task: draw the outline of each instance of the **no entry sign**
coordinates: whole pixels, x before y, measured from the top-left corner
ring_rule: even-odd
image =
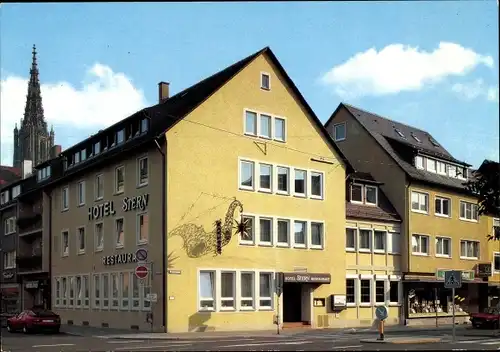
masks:
[[[142,280],[146,278],[148,276],[149,272],[149,270],[146,266],[142,265],[138,265],[135,269],[135,274],[137,278]]]

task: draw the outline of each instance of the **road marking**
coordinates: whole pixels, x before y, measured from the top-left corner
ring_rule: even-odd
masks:
[[[107,343],[112,344],[118,344],[135,343],[141,343],[145,341],[143,340],[118,340],[116,341],[107,341]]]
[[[351,346],[339,346],[330,348],[333,350],[334,349],[346,349],[359,348],[364,346],[362,345],[355,345]]]
[[[173,346],[165,345],[146,346],[130,347],[123,347],[115,348],[114,350],[116,351],[121,350],[128,351],[132,351],[141,349],[160,349],[169,348],[171,347],[176,348],[180,346],[189,346],[193,344],[178,344]]]
[[[274,344],[287,345],[294,345],[309,344],[314,342],[312,341],[294,341],[288,342],[276,341],[278,342],[272,341],[266,341],[268,342],[253,343],[245,344],[227,345],[223,346],[219,346],[219,348],[240,347],[245,347],[258,346]]]
[[[497,341],[484,342],[480,344],[487,345],[491,345],[500,344],[500,340],[495,340]]]
[[[32,348],[48,347],[52,347],[69,346],[73,346],[76,344],[49,344],[45,345],[33,345]]]
[[[478,339],[474,339],[476,340],[457,341],[457,343],[464,344],[483,344],[486,342],[491,342],[500,343],[500,340],[496,339],[488,339],[484,340]]]

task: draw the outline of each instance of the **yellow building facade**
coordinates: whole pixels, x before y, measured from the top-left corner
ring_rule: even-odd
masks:
[[[345,221],[345,191],[346,165],[310,110],[297,95],[297,90],[268,48],[257,55],[212,95],[166,132],[166,176],[168,273],[166,282],[167,332],[274,329],[277,314],[280,322],[304,324],[314,327],[345,326],[345,314],[332,312],[330,295],[345,295],[345,257],[343,236]],[[216,230],[215,221],[221,219],[222,253],[217,255]],[[282,296],[277,297],[275,277],[278,272],[285,272]],[[237,233],[234,227],[236,221],[246,223],[246,234]]]

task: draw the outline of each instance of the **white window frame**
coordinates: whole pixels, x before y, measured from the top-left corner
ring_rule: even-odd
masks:
[[[238,186],[240,190],[247,190],[254,191],[256,186],[255,183],[256,166],[256,162],[245,159],[239,159],[238,164]],[[243,176],[242,169],[243,164],[246,164],[251,165],[252,169],[252,184],[251,186],[243,185],[243,181],[242,176]]]
[[[89,274],[85,274],[81,276],[82,287],[83,293],[82,307],[85,308],[89,308],[90,306],[91,287],[90,283]]]
[[[365,275],[361,274],[359,280],[359,289],[358,293],[359,299],[359,306],[372,306],[375,300],[373,296],[374,292],[374,286],[373,275]],[[370,300],[369,302],[362,302],[362,281],[367,281],[369,282],[370,292],[369,294]]]
[[[412,255],[421,256],[429,256],[430,254],[430,236],[425,234],[412,234],[411,244],[412,248]],[[421,249],[421,243],[420,239],[422,238],[426,238],[427,240],[427,251],[429,252],[422,252]],[[417,250],[419,251],[414,251],[413,248],[413,239],[415,236],[417,243]]]
[[[286,166],[282,165],[277,165],[276,168],[276,193],[282,195],[289,195],[291,190],[290,191],[291,181],[291,167]],[[286,191],[282,190],[279,189],[279,178],[280,172],[279,174],[280,169],[282,169],[287,170],[287,174]]]
[[[452,238],[447,236],[436,236],[435,239],[435,256],[441,258],[451,258],[452,256]],[[442,253],[438,253],[438,244],[439,240],[446,241],[444,240],[448,241],[449,245],[450,253],[448,254]],[[443,245],[442,248],[444,248]]]
[[[437,161],[437,173],[441,175],[447,175],[447,165],[446,163],[441,161]],[[441,166],[443,167],[444,171],[441,171]]]
[[[495,258],[498,257],[499,257],[500,260],[500,251],[493,251],[492,266],[492,273],[496,273],[496,274],[500,273],[500,265],[498,269],[495,266]]]
[[[137,187],[142,187],[148,185],[149,181],[150,169],[150,165],[148,156],[142,156],[137,159]],[[145,180],[141,180],[141,177],[142,163],[145,159],[147,164],[146,167],[146,175]]]
[[[100,274],[100,278],[101,292],[102,294],[101,299],[102,301],[101,306],[101,310],[110,310],[110,285],[111,287],[110,280],[110,274],[109,272],[105,272]],[[106,276],[107,280],[103,280]],[[105,281],[107,281],[107,284],[105,284]]]
[[[451,217],[451,199],[446,197],[436,195],[435,198],[434,206],[435,208],[435,216],[449,218]],[[449,214],[445,214],[442,212],[443,208],[443,204],[445,200],[446,201],[448,202],[448,210]],[[436,205],[436,201],[438,201],[441,203],[441,213],[438,213],[437,210]]]
[[[110,303],[109,306],[110,310],[120,310],[121,306],[122,303],[120,298],[121,294],[121,277],[120,272],[111,272],[109,275],[109,287],[110,285],[109,294],[110,298],[109,299]],[[113,289],[116,282],[116,296]]]
[[[258,274],[256,281],[257,282],[256,286],[259,290],[256,295],[257,305],[259,310],[265,310],[272,311],[274,308],[274,304],[275,282],[275,273],[272,271],[266,271],[260,270],[259,269]],[[259,277],[263,274],[266,275],[270,275],[270,296],[261,296],[260,289],[260,283],[261,277]],[[261,300],[269,300],[270,302],[270,306],[267,306],[261,305]]]
[[[360,227],[357,232],[358,234],[357,244],[359,253],[360,252],[371,253],[373,249],[373,229],[371,228],[366,228]],[[361,240],[361,235],[362,231],[368,231],[369,233],[369,248],[362,248],[361,245],[362,241]]]
[[[85,205],[85,182],[86,181],[82,180],[77,183],[76,191],[77,197],[77,206],[81,206]]]
[[[102,286],[101,275],[100,273],[98,274],[92,274],[92,286],[91,284],[92,291],[92,295],[91,293],[92,299],[92,308],[95,309],[100,310],[102,306],[102,298],[103,300],[102,293]],[[99,294],[99,295],[96,294],[96,290],[98,290]],[[96,279],[97,277],[98,282],[96,286]]]
[[[478,222],[479,217],[478,212],[478,205],[474,203],[463,200],[459,200],[459,219],[463,221],[474,222]],[[471,218],[467,218],[467,206],[470,205],[470,208]],[[464,204],[464,213],[465,217],[462,217],[462,213],[461,210],[462,208],[462,204]],[[475,208],[476,217],[478,217],[475,219],[473,218],[474,208]]]
[[[125,244],[125,236],[126,238],[125,231],[125,218],[123,217],[118,217],[114,219],[113,235],[114,233],[113,239],[115,248],[124,248]],[[120,244],[118,241],[118,236],[117,225],[119,220],[123,221],[122,222],[123,240],[122,244],[121,242]]]
[[[62,286],[61,278],[59,277],[55,277],[54,280],[54,293],[55,299],[54,306],[57,307],[61,307],[61,293],[62,289],[61,284]]]
[[[253,239],[249,240],[244,239],[242,234],[239,235],[239,244],[244,245],[255,245],[257,242],[256,236],[257,236],[256,226],[258,226],[257,222],[258,218],[258,217],[252,214],[249,214],[245,213],[243,214],[242,215],[242,221],[245,221],[245,219],[251,219],[252,221],[252,225],[251,230],[252,238]]]
[[[386,235],[387,237],[387,253],[390,254],[400,254],[401,252],[401,233],[394,230],[391,231],[387,231]],[[397,247],[395,250],[394,245],[394,238],[397,238]]]
[[[69,278],[67,277],[62,277],[61,284],[62,293],[61,296],[61,306],[64,307],[68,307],[69,299]]]
[[[457,174],[457,167],[454,165],[448,165],[447,168],[447,172],[449,177],[454,178],[456,178]]]
[[[96,222],[94,225],[94,236],[95,250],[96,252],[101,251],[104,249],[104,224],[101,220],[101,222]],[[98,235],[97,229],[100,224],[101,228],[102,244],[100,245],[99,246]]]
[[[359,290],[359,275],[353,274],[347,274],[345,279],[346,289],[346,306],[349,307],[356,307],[359,302],[358,295],[360,295]],[[354,284],[354,302],[347,302],[347,280],[353,280]]]
[[[273,169],[274,169],[272,164],[260,163],[258,163],[259,171],[259,175],[258,179],[259,185],[259,191],[268,193],[272,193],[274,180],[273,181],[273,176],[274,174]],[[261,176],[262,178],[262,167],[268,167],[270,171],[269,175],[270,181],[270,186],[271,187],[267,188],[262,187]]]
[[[280,217],[276,218],[276,246],[279,247],[290,247],[291,245],[291,221],[290,219],[278,218]],[[281,222],[286,223],[287,229],[287,242],[281,242],[279,238],[279,223]]]
[[[264,113],[259,113],[258,118],[259,120],[258,127],[259,125],[258,136],[259,137],[263,139],[271,140],[273,135],[273,119],[272,115]],[[268,122],[269,134],[267,135],[263,134],[262,131],[263,123],[264,125],[263,119],[266,119]]]
[[[95,199],[96,201],[101,200],[104,198],[104,174],[100,173],[102,174],[97,174],[95,177]],[[99,180],[103,181],[102,182],[102,189],[100,189],[99,184]],[[99,193],[101,192],[102,194]]]
[[[273,133],[272,131],[273,139],[274,141],[283,142],[283,143],[287,141],[287,120],[285,117],[279,116],[273,116]],[[276,124],[277,120],[282,121],[283,123],[283,139],[277,137],[276,135],[277,127],[276,129]]]
[[[197,293],[198,299],[197,298],[198,305],[198,310],[203,312],[204,311],[215,311],[218,309],[217,300],[218,289],[217,288],[217,271],[212,269],[212,270],[207,269],[207,270],[203,269],[198,271],[197,277],[198,283]],[[208,273],[212,274],[213,282],[212,293],[213,297],[202,297],[200,292],[201,284],[201,273]],[[202,307],[201,304],[202,301],[213,301],[213,307]]]
[[[258,244],[261,246],[273,246],[274,240],[274,219],[271,217],[260,216],[258,219]],[[270,240],[268,241],[263,241],[261,237],[262,228],[261,227],[261,221],[267,222],[270,223]]]
[[[114,195],[116,195],[123,194],[125,191],[125,166],[123,165],[119,165],[121,166],[117,166],[114,170]],[[118,178],[118,174],[121,169],[123,177],[123,183],[121,191],[119,188],[120,187]]]
[[[461,239],[460,242],[460,259],[467,260],[479,260],[481,257],[481,247],[480,249],[481,244],[479,240],[467,239]],[[462,255],[461,247],[462,249],[462,242],[465,242],[466,244],[466,251],[467,253],[467,248],[469,243],[475,243],[477,246],[477,257],[465,255],[466,256]]]
[[[333,125],[333,129],[334,141],[338,142],[343,141],[346,139],[347,129],[346,122],[342,122]],[[343,126],[344,128],[344,136],[342,137],[338,137],[337,134],[337,127],[340,127],[338,126]]]
[[[256,306],[256,299],[255,301],[256,293],[255,289],[256,285],[256,279],[255,272],[253,271],[243,271],[243,270],[238,273],[239,277],[238,284],[240,294],[239,295],[237,294],[238,297],[240,310],[255,310]],[[243,275],[250,275],[252,280],[252,285],[251,289],[252,291],[252,297],[243,296],[242,291],[242,284],[243,280],[242,279]],[[243,301],[247,302],[251,301],[251,306],[245,306],[243,305]]]
[[[323,200],[324,198],[324,172],[320,171],[312,170],[310,170],[309,175],[309,185],[310,189],[309,193],[311,199],[316,199]],[[312,190],[313,183],[312,178],[313,180],[313,176],[319,176],[320,178],[320,195],[317,195],[313,194],[313,188]]]
[[[378,188],[377,186],[369,185],[363,185],[363,194],[364,204],[368,205],[377,206],[378,204]],[[368,199],[367,195],[368,189],[374,189],[375,191],[375,203],[369,202]]]
[[[219,309],[222,311],[234,311],[238,308],[236,307],[237,301],[237,296],[236,292],[237,286],[236,282],[237,280],[237,272],[234,270],[220,270],[217,275],[220,287],[220,295],[218,298],[220,301]],[[225,274],[231,274],[233,278],[232,287],[233,285],[233,296],[231,297],[222,297],[222,275]],[[233,302],[233,306],[229,307],[225,306],[223,306],[222,302],[230,302],[232,301]]]
[[[376,275],[376,276],[373,281],[373,301],[375,306],[385,305],[388,299],[387,300],[388,290],[388,282],[387,278],[383,277],[381,279],[381,275]],[[377,282],[382,282],[383,284],[383,300],[378,302],[377,298]]]
[[[430,202],[429,201],[430,197],[428,193],[420,191],[413,191],[412,189],[410,199],[410,208],[412,212],[423,214],[428,214],[429,212],[429,206]],[[426,198],[426,205],[427,203],[426,210],[420,210],[421,201],[421,197],[423,196],[425,200]],[[414,209],[413,206],[413,194],[417,195],[418,199],[418,209]]]
[[[137,213],[136,216],[136,236],[137,244],[139,245],[143,245],[148,243],[149,239],[149,214],[146,210],[146,212]],[[140,237],[141,233],[140,230],[141,230],[140,226],[141,217],[143,217],[146,216],[148,220],[146,239],[141,239]]]
[[[244,130],[244,134],[250,136],[257,136],[258,134],[258,124],[259,114],[255,111],[244,109],[243,118]],[[255,118],[254,124],[253,128],[255,129],[255,133],[251,132],[248,132],[247,129],[248,125],[247,124],[247,115],[248,113],[253,114]]]
[[[10,251],[7,251],[3,252],[3,263],[4,269],[15,269],[16,267],[16,251],[14,250]]]
[[[62,188],[61,195],[61,210],[63,211],[67,211],[69,208],[69,186],[65,186]]]
[[[80,275],[76,275],[75,278],[75,306],[76,308],[80,308],[82,307],[83,299],[83,287],[82,276]]]
[[[63,229],[61,232],[61,256],[64,257],[68,257],[69,255],[70,249],[69,251],[70,245],[70,238],[69,229]],[[64,239],[66,233],[68,240],[68,246],[66,250],[65,251],[64,244]]]
[[[86,248],[86,239],[87,233],[86,235],[86,230],[85,226],[80,226],[76,228],[77,240],[77,254],[82,255],[80,254],[85,254]],[[83,243],[84,247],[85,248],[81,249],[81,231],[83,228]]]
[[[388,250],[388,237],[387,233],[389,233],[385,230],[375,229],[373,229],[373,252],[376,253],[386,253]],[[376,232],[384,234],[383,235],[383,244],[384,248],[382,249],[376,249],[376,237],[375,239]]]
[[[15,233],[16,233],[16,220],[17,220],[15,216],[8,217],[10,218],[5,219],[4,226],[4,235],[9,235]]]
[[[401,277],[394,275],[390,275],[388,282],[387,295],[387,301],[389,302],[389,306],[401,306],[403,301],[403,286],[402,284]],[[391,293],[390,295],[391,282],[397,282],[398,292],[398,302],[391,301]]]
[[[68,283],[68,307],[72,308],[75,307],[76,299],[76,280],[75,276],[69,276],[67,281]]]
[[[269,73],[265,72],[261,72],[260,77],[260,88],[265,91],[270,91],[271,89],[271,76]],[[264,84],[264,77],[265,75],[268,79],[268,86],[267,88]]]
[[[309,233],[310,235],[308,236],[309,240],[309,248],[316,249],[324,249],[325,245],[325,222],[321,221],[311,221],[308,223],[309,227]],[[320,242],[322,242],[318,245],[312,243],[312,229],[314,224],[320,225]]]
[[[119,273],[119,281],[120,293],[119,297],[120,303],[120,310],[124,311],[128,311],[131,310],[132,299],[132,295],[131,291],[132,287],[132,278],[131,276],[136,274],[126,271]],[[125,277],[128,277],[128,282],[127,297],[124,297],[123,293],[125,292],[123,289],[124,284],[125,280]],[[128,302],[125,304],[123,303]]]
[[[304,169],[294,168],[293,173],[293,188],[294,196],[299,197],[305,198],[307,195],[307,188],[309,183],[308,180],[308,174],[307,170]],[[296,178],[298,173],[303,173],[304,177],[303,181],[304,183],[304,192],[302,193],[297,192],[295,185],[297,178]]]
[[[352,227],[346,227],[346,234],[345,232],[346,240],[346,251],[351,252],[355,252],[357,248],[358,238],[358,228]],[[353,237],[354,243],[354,247],[348,247],[347,244],[347,231],[350,230],[354,231],[353,233],[354,239]]]
[[[426,170],[430,172],[435,173],[437,172],[437,159],[427,158],[426,163]],[[431,167],[432,166],[434,167]]]
[[[364,196],[365,196],[364,192],[364,188],[363,184],[356,183],[352,183],[349,188],[350,194],[350,202],[352,203],[359,204],[363,204],[364,202]],[[357,200],[353,200],[353,189],[352,191],[353,186],[360,187],[361,187],[361,201]]]
[[[308,243],[309,239],[308,228],[308,224],[307,220],[293,219],[293,233],[292,231],[293,237],[293,247],[296,248],[307,248]],[[295,224],[298,223],[303,223],[304,227],[304,243],[297,243],[295,239]]]

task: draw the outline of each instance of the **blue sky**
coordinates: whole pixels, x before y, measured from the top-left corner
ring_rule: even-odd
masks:
[[[456,157],[477,166],[485,157],[498,160],[499,140],[498,70],[498,4],[493,0],[483,1],[310,3],[290,2],[262,3],[121,3],[1,4],[1,50],[2,108],[1,163],[11,163],[12,146],[11,129],[22,116],[31,59],[31,46],[36,42],[45,110],[48,122],[54,124],[57,143],[66,148],[100,129],[157,100],[157,83],[162,80],[171,82],[172,94],[266,46],[270,46],[323,123],[342,101],[428,131]]]

